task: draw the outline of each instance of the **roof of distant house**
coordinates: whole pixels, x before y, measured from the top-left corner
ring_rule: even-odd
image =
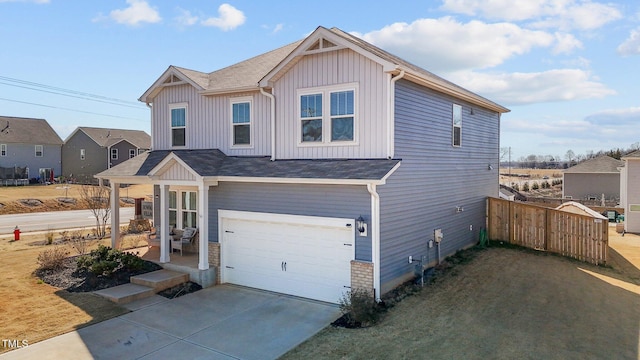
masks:
[[[141,149],[150,149],[151,143],[151,139],[150,135],[143,131],[139,130],[112,129],[106,128],[84,127],[79,127],[66,139],[68,140],[78,131],[82,131],[101,147],[108,147],[124,140]]]
[[[601,156],[587,160],[581,163],[569,168],[563,171],[565,173],[620,173],[619,167],[623,166],[623,162],[606,155]]]
[[[622,159],[629,158],[640,158],[640,150],[637,150],[633,152],[626,155],[622,156]]]
[[[0,143],[7,143],[45,145],[62,145],[62,140],[45,119],[0,116]]]

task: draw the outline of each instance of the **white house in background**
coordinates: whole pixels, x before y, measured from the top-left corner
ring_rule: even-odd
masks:
[[[376,298],[414,276],[414,268],[478,242],[480,228],[485,227],[486,197],[498,197],[499,131],[500,114],[509,110],[338,29],[318,28],[304,39],[209,74],[170,66],[139,99],[152,107],[152,150],[96,175],[111,182],[113,199],[117,199],[120,183],[149,183],[155,185],[155,223],[162,227],[160,262],[170,262],[176,255],[169,253],[168,241],[169,227],[195,227],[199,228],[198,269],[202,272],[215,272],[217,282],[231,283],[336,303],[349,288],[373,289]],[[113,205],[112,228],[118,228],[117,206]],[[437,246],[428,245],[434,240],[442,240]],[[115,231],[111,242],[118,241]]]
[[[621,199],[620,204],[624,211],[625,219],[624,224],[625,232],[640,233],[640,150],[639,150],[622,157],[623,165],[620,169],[620,185]]]

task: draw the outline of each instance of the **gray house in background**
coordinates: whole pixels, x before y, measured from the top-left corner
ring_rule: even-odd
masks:
[[[17,177],[32,179],[38,178],[42,181],[51,181],[54,176],[58,176],[61,171],[61,154],[62,140],[45,119],[13,117],[0,117],[0,168],[4,168],[0,174],[0,180],[5,180]],[[28,168],[28,173],[23,169]]]
[[[625,218],[624,222],[625,232],[640,233],[640,149],[622,157],[624,164],[621,168],[620,184],[621,195],[620,204],[624,209]]]
[[[151,145],[151,138],[146,132],[137,130],[129,130],[86,127],[78,127],[73,133],[68,136],[62,147],[63,175],[67,178],[83,183],[95,182],[94,175],[119,164],[140,154],[150,149]]]
[[[153,150],[96,175],[111,182],[112,200],[118,197],[120,183],[153,183],[155,198],[154,222],[161,227],[160,261],[169,264],[176,255],[169,253],[169,226],[199,228],[198,271],[210,279],[212,271],[217,283],[231,283],[336,303],[349,288],[371,289],[377,298],[413,277],[415,266],[434,265],[439,254],[446,256],[477,242],[480,229],[485,226],[486,197],[498,197],[499,133],[500,114],[509,110],[349,34],[337,29],[318,28],[304,39],[208,74],[171,65],[139,99],[152,106]],[[112,204],[112,228],[119,227],[116,202]],[[118,233],[113,233],[112,244],[118,242]]]
[[[600,200],[603,193],[606,200],[613,200],[618,201],[620,198],[620,172],[619,167],[623,165],[623,162],[608,156],[604,155],[583,162],[563,171],[563,198],[567,199],[584,200]]]

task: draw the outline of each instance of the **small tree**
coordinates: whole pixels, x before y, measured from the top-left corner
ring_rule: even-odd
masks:
[[[529,191],[529,186],[528,182],[526,182],[523,184],[522,191],[527,192]]]
[[[537,182],[533,182],[532,186],[532,190],[538,190],[539,188],[539,184]]]
[[[106,225],[109,218],[111,209],[110,206],[110,197],[111,193],[109,188],[104,186],[83,185],[80,189],[80,197],[88,206],[96,220],[96,225],[95,232],[97,237],[101,239],[106,236]]]

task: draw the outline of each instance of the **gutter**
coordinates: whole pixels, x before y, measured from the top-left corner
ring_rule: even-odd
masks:
[[[146,106],[149,108],[150,112],[150,127],[151,135],[150,150],[153,150],[154,148],[154,138],[153,133],[154,135],[153,128],[153,108],[152,106],[149,102],[145,102]]]
[[[404,77],[405,73],[404,69],[400,69],[400,73],[396,76],[392,78],[392,74],[389,74],[388,99],[387,120],[387,159],[392,159],[394,155],[394,134],[395,98],[395,82],[396,82]]]
[[[270,110],[271,112],[270,117],[271,117],[270,121],[271,125],[270,133],[271,137],[271,156],[270,160],[275,162],[276,158],[275,141],[276,140],[275,129],[275,99],[274,95],[265,91],[263,87],[260,87],[260,93],[265,96],[269,98],[271,102],[271,106]]]

